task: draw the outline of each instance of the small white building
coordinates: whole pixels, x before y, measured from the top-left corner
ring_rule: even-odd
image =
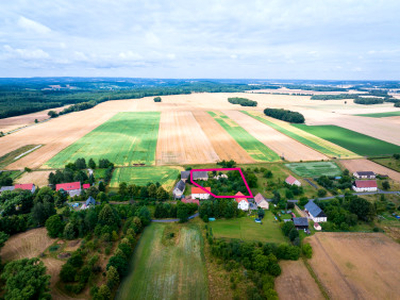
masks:
[[[245,211],[249,210],[249,202],[247,198],[238,197],[234,199],[238,204],[238,209]],[[245,196],[240,192],[239,192],[234,196]]]
[[[308,218],[312,220],[317,223],[318,222],[327,222],[327,217],[319,206],[316,205],[313,201],[309,201],[305,206],[305,210],[304,210]]]
[[[353,172],[353,176],[358,179],[374,179],[376,178],[376,174],[374,172],[370,171],[358,171],[354,173]]]
[[[264,209],[269,209],[269,204],[263,196],[259,193],[254,197],[254,200],[257,205],[257,207]]]
[[[359,192],[374,192],[378,190],[378,188],[376,180],[356,180],[353,185],[352,187],[354,191]]]
[[[294,177],[292,176],[290,176],[286,178],[285,181],[287,184],[292,185],[296,185],[300,187],[301,186],[301,182]]]
[[[205,200],[210,198],[211,188],[212,187],[204,187],[205,190],[202,189],[202,188],[195,186],[191,188],[191,195],[193,199],[196,199]]]

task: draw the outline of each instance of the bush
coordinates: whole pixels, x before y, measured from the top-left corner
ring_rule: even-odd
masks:
[[[313,252],[311,245],[308,243],[307,243],[302,246],[302,251],[303,255],[305,255],[309,260],[312,256]]]
[[[76,270],[71,264],[67,263],[63,265],[60,272],[60,280],[66,283],[70,282],[74,282],[76,280],[74,279],[76,272]]]

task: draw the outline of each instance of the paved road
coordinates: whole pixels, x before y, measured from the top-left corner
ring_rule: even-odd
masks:
[[[153,219],[152,222],[159,223],[166,223],[177,222],[180,220],[178,219],[163,219],[157,220]],[[187,218],[189,219],[189,220],[194,218],[200,215],[198,214],[200,213],[197,213]]]

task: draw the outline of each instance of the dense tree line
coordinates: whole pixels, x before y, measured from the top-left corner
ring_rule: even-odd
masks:
[[[300,84],[302,85],[289,84],[291,85],[285,85],[283,86],[289,89],[312,90],[310,91],[348,91],[346,90],[348,89],[334,86],[322,86],[306,85]]]
[[[335,179],[335,177],[321,176],[320,177],[316,179],[317,183],[328,190],[333,194],[337,194],[337,190],[351,189],[352,185],[352,178],[350,175],[349,171],[346,169],[340,177],[339,179]]]
[[[92,108],[97,105],[96,101],[90,101],[88,102],[84,102],[72,105],[67,108],[66,108],[57,114],[57,113],[53,111],[49,111],[48,114],[51,117],[49,118],[54,118],[59,116],[60,115],[68,114],[68,113],[85,110]]]
[[[304,117],[301,113],[288,110],[280,109],[267,108],[264,110],[264,114],[271,117],[288,122],[293,123],[304,123],[305,119]]]
[[[356,99],[355,98],[354,103],[358,104],[369,105],[380,104],[384,103],[384,99],[382,98],[377,98],[367,97],[369,98],[364,97],[360,97]]]
[[[240,104],[242,106],[250,106],[254,107],[258,105],[257,101],[250,100],[246,98],[232,97],[233,98],[228,98],[228,102],[232,103],[233,104]]]
[[[400,102],[396,102],[394,105],[394,107],[400,107]]]
[[[3,171],[1,172],[0,173],[0,187],[5,186],[9,186],[13,185],[13,180],[11,176],[12,173],[11,172]]]
[[[356,99],[358,98],[358,94],[339,94],[337,95],[313,95],[311,98],[311,100],[335,100],[352,99]]]
[[[199,209],[199,216],[204,222],[208,222],[208,218],[226,218],[228,219],[237,217],[240,213],[237,202],[235,200],[228,198],[224,198],[222,199],[214,199],[201,201]]]

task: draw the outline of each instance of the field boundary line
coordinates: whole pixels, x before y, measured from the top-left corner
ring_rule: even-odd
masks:
[[[309,273],[316,283],[318,287],[325,299],[329,300],[330,298],[328,293],[324,286],[321,282],[316,274],[309,263],[308,262],[306,258],[302,257],[303,262]]]

